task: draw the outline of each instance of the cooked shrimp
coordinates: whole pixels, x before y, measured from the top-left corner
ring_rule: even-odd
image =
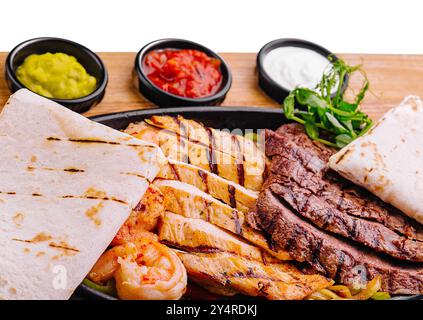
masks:
[[[116,287],[119,298],[131,300],[173,300],[180,299],[186,291],[187,281],[187,273],[181,261],[173,251],[160,243],[147,240],[140,244],[137,254],[130,254],[117,260],[121,267],[115,272]]]
[[[163,196],[160,190],[156,186],[151,184],[147,190],[143,198],[133,211],[130,216],[112,241],[111,246],[123,244],[127,242],[131,242],[144,237],[145,236],[144,231],[151,231],[156,229],[159,217],[164,215],[165,210],[163,202]]]
[[[116,287],[119,298],[136,300],[177,299],[181,298],[185,292],[187,284],[187,274],[185,268],[179,258],[172,250],[156,241],[154,238],[144,238],[136,241],[127,243],[113,247],[104,253],[97,262],[89,274],[89,278],[93,281],[99,283],[103,283],[115,277],[116,283]]]
[[[125,244],[116,246],[104,252],[93,267],[88,275],[89,279],[96,283],[104,283],[113,278],[116,271],[119,267],[118,258],[128,254],[133,254],[137,252],[135,244],[131,243],[127,243]]]
[[[132,242],[129,242],[116,246],[104,252],[93,267],[88,275],[88,278],[96,283],[104,283],[113,278],[115,273],[119,267],[118,258],[128,255],[137,253],[137,246]],[[145,231],[137,233],[139,237],[148,240],[154,241],[158,241],[158,237],[155,234]]]

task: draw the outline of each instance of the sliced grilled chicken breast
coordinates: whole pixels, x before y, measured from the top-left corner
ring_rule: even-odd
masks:
[[[239,134],[233,134],[228,131],[230,130],[220,130],[204,126],[202,123],[192,120],[183,118],[183,117],[179,115],[175,117],[169,116],[154,116],[144,121],[153,126],[171,131],[181,136],[188,138],[188,140],[197,142],[208,146],[213,142],[214,148],[225,153],[231,154],[233,157],[238,158],[251,163],[257,163],[257,165],[264,168],[265,160],[264,156],[258,157],[258,155],[262,155],[263,153],[254,142]]]
[[[327,287],[333,283],[324,277],[319,275],[305,275],[301,273],[288,263],[273,264],[265,265],[261,262],[254,260],[250,260],[235,254],[225,252],[205,253],[189,253],[177,250],[176,252],[186,269],[190,278],[195,280],[199,283],[203,282],[214,283],[223,287],[229,287],[243,294],[253,296],[262,296],[272,300],[296,300],[303,299],[312,293]]]
[[[157,177],[163,179],[176,180],[193,185],[199,189],[215,198],[220,200],[234,208],[245,213],[247,213],[254,205],[258,196],[257,192],[247,189],[231,181],[225,179],[217,175],[190,164],[169,159],[168,165],[163,165]]]
[[[232,232],[265,250],[275,257],[281,260],[291,260],[289,254],[279,248],[271,246],[261,232],[253,229],[248,225],[243,213],[215,199],[192,185],[173,180],[160,180],[155,180],[154,184],[159,187],[164,196],[164,201],[165,209],[183,216],[203,220],[211,223],[228,231]]]
[[[207,253],[218,252],[229,252],[248,259],[260,261],[264,263],[279,263],[279,261],[260,249],[246,242],[240,238],[212,224],[200,219],[189,218],[170,212],[166,212],[159,225],[159,241],[165,244],[189,252]]]
[[[159,224],[159,238],[162,243],[195,255],[190,255],[180,252],[183,263],[187,263],[187,270],[191,279],[212,292],[227,295],[233,295],[239,293],[256,296],[265,296],[270,299],[301,299],[315,291],[331,284],[325,277],[314,275],[304,275],[289,263],[279,261],[260,249],[244,241],[236,236],[200,219],[187,218],[167,211]],[[231,262],[218,262],[219,257],[228,257]],[[212,263],[208,268],[202,270],[202,264],[208,261]],[[240,279],[246,279],[245,283],[241,283]],[[235,279],[235,285],[232,285],[232,279]],[[265,279],[267,283],[260,282]],[[271,281],[271,287],[267,287]]]
[[[132,124],[124,131],[138,138],[152,142],[160,146],[164,153],[168,158],[183,162],[192,164],[239,184],[247,188],[255,191],[259,191],[263,183],[263,175],[265,168],[265,157],[263,152],[257,147],[255,143],[238,135],[232,135],[226,132],[204,127],[201,124],[202,131],[195,130],[195,134],[184,134],[172,127],[171,129],[159,127],[151,119],[136,124]]]

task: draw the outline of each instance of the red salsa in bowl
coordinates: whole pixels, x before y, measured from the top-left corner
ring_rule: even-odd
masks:
[[[142,66],[143,70],[150,81],[156,86],[162,90],[175,95],[188,98],[200,98],[213,95],[219,91],[222,84],[221,62],[218,58],[211,57],[199,50],[189,49],[161,49],[148,52],[144,57]]]

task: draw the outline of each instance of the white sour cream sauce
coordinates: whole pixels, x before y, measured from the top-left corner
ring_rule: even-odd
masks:
[[[286,47],[281,47],[271,50],[264,58],[263,63],[263,67],[266,73],[277,83],[284,88],[290,91],[298,87],[304,87],[314,89],[319,82],[324,72],[330,63],[330,61],[322,55],[312,50],[299,47],[290,46]]]

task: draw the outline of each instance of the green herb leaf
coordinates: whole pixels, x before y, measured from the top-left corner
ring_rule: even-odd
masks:
[[[347,132],[348,130],[344,127],[342,125],[335,116],[334,116],[328,112],[326,112],[326,116],[328,120],[332,125],[334,128],[340,132]]]
[[[305,124],[305,129],[308,135],[314,140],[318,139],[319,137],[319,133],[318,128],[317,128],[315,123],[311,121],[307,121]]]
[[[353,141],[352,137],[347,134],[340,134],[336,136],[335,135],[335,139],[336,145],[340,148],[342,148],[347,145],[351,142]]]
[[[357,110],[358,106],[358,104],[354,103],[349,103],[345,101],[341,101],[338,106],[340,110],[351,112],[353,112]]]
[[[295,101],[294,94],[290,94],[284,101],[284,113],[287,119],[292,119],[293,115],[294,117],[294,113]]]
[[[333,147],[341,148],[368,131],[372,125],[372,120],[365,114],[359,110],[359,106],[369,88],[369,82],[365,73],[362,69],[360,65],[354,66],[350,66],[340,59],[335,60],[330,55],[329,59],[332,63],[331,68],[325,71],[319,83],[314,90],[306,88],[296,88],[285,98],[284,105],[284,113],[286,118],[297,122],[305,126],[306,132],[312,139]],[[342,89],[346,76],[350,76],[355,72],[359,72],[363,78],[363,83],[359,92],[352,103],[344,100]],[[325,137],[325,139],[320,138],[320,136]]]

